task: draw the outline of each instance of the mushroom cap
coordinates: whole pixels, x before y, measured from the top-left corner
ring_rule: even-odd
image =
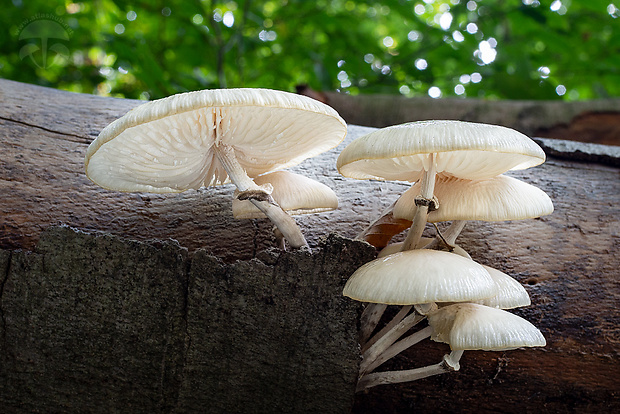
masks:
[[[409,305],[436,302],[454,302],[475,300],[493,296],[497,293],[497,287],[488,273],[482,266],[469,259],[447,252],[423,249],[416,249],[392,254],[367,263],[355,271],[344,286],[343,294],[358,301],[398,305]]]
[[[221,144],[232,146],[238,161],[250,177],[295,165],[307,158],[317,155],[338,145],[346,136],[346,123],[332,108],[314,99],[286,92],[263,89],[224,89],[188,92],[149,102],[135,108],[103,129],[87,150],[85,161],[87,176],[102,187],[119,191],[178,192],[226,182],[228,176],[212,148]]]
[[[260,186],[270,184],[273,189],[271,195],[281,208],[291,215],[312,214],[336,209],[338,205],[338,199],[334,191],[326,185],[310,178],[287,171],[278,171],[259,176],[254,179],[255,183]],[[265,218],[266,216],[248,200],[241,200],[234,198],[232,202],[233,216],[237,219],[244,219]]]
[[[498,293],[494,296],[472,302],[491,307],[502,309],[509,309],[531,305],[531,301],[528,293],[522,285],[518,281],[506,274],[498,270],[485,265],[483,265],[495,282],[498,288]]]
[[[481,180],[465,180],[452,177],[438,177],[435,184],[434,194],[439,202],[439,209],[428,213],[428,222],[434,222],[457,220],[475,220],[492,221],[515,220],[533,218],[551,214],[554,208],[551,200],[545,192],[534,186],[517,179],[503,175]],[[394,206],[393,214],[394,218],[412,220],[416,210],[414,200],[421,192],[420,183],[416,182],[413,186],[403,193]]]
[[[472,303],[459,303],[440,308],[428,314],[428,323],[434,329],[430,339],[439,342],[448,343],[452,350],[485,350],[489,351],[508,350],[523,347],[546,346],[546,341],[542,334],[533,324],[518,316],[503,310]]]
[[[437,173],[471,180],[490,178],[510,170],[525,169],[542,163],[546,159],[543,150],[530,138],[512,129],[500,126],[459,121],[442,120],[414,122],[385,128],[370,133],[351,142],[341,153],[337,162],[338,171],[346,177],[364,179],[417,181],[425,170],[429,170],[429,154],[436,154]]]

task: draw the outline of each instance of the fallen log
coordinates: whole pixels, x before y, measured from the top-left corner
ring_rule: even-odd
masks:
[[[81,399],[85,407],[105,406],[111,396],[127,403],[135,394],[131,381],[154,384],[156,373],[177,386],[166,392],[159,386],[145,387],[140,402],[159,398],[160,407],[177,407],[178,412],[190,412],[191,400],[204,391],[202,376],[235,371],[225,362],[211,369],[204,358],[214,350],[195,341],[200,325],[215,317],[220,327],[229,308],[222,309],[208,302],[209,286],[223,274],[245,274],[247,263],[276,267],[278,260],[264,253],[275,243],[270,224],[262,220],[235,221],[230,211],[231,185],[173,195],[129,194],[104,190],[89,182],[83,172],[83,157],[87,146],[102,127],[140,102],[81,95],[0,80],[0,192],[0,270],[4,269],[0,289],[1,331],[0,405],[21,412],[46,406],[38,391],[51,398],[59,411],[75,412],[73,385],[103,386],[103,391]],[[620,369],[620,315],[616,306],[620,299],[618,201],[619,187],[616,147],[576,145],[559,150],[562,158],[551,158],[542,166],[509,174],[543,188],[555,202],[555,213],[541,219],[499,223],[468,223],[458,242],[478,261],[508,273],[524,285],[532,297],[532,306],[514,311],[539,326],[549,342],[546,348],[493,353],[465,352],[459,372],[407,384],[376,387],[356,397],[353,413],[428,411],[438,412],[585,412],[617,412],[620,408],[620,386],[615,375]],[[181,273],[180,282],[169,279],[160,287],[154,280],[152,304],[159,311],[150,317],[139,312],[139,307],[123,314],[123,307],[107,309],[98,323],[115,325],[114,329],[90,331],[106,333],[101,344],[89,335],[79,343],[84,326],[63,298],[69,291],[78,302],[82,283],[72,272],[60,272],[62,262],[53,237],[41,236],[44,230],[59,222],[88,232],[103,232],[139,241],[175,239],[174,247],[136,247],[139,261],[162,256],[158,249],[177,252],[171,256],[153,261],[154,265],[183,267],[184,254],[191,263],[222,261],[217,272]],[[373,129],[351,125],[346,141],[336,149],[304,162],[293,170],[331,186],[341,198],[339,210],[297,219],[314,252],[322,251],[321,239],[333,232],[352,239],[407,187],[406,183],[350,180],[337,174],[334,160],[347,142]],[[441,344],[425,342],[422,346],[405,353],[386,364],[385,369],[410,368],[438,362],[447,349]],[[145,290],[131,288],[136,271],[109,279],[102,290],[113,303],[129,304],[145,296]],[[185,282],[194,298],[194,334],[183,327],[182,294],[169,303],[163,285],[182,290]],[[17,335],[17,315],[34,327],[56,327],[36,331],[50,338],[38,346],[27,331]],[[135,345],[108,351],[99,365],[95,359],[119,330]],[[25,291],[15,289],[16,281],[32,277],[41,301],[26,301]],[[227,354],[224,344],[230,344],[230,337],[220,336],[219,356],[254,355],[253,349],[237,346]],[[255,329],[252,322],[270,320],[266,315],[245,319],[245,313],[237,312],[239,332]],[[362,243],[341,242],[363,262],[372,256]],[[132,330],[160,325],[146,342],[132,334]],[[261,292],[252,310],[274,309],[268,296]],[[39,311],[55,309],[54,304],[72,318],[58,320]],[[135,377],[117,376],[124,363],[139,370]],[[111,255],[108,266],[120,266],[128,260],[126,255]],[[227,294],[230,303],[243,300],[232,283]],[[49,369],[57,362],[74,361],[66,372]],[[47,373],[54,376],[54,387],[40,386]],[[332,296],[317,311],[332,302],[334,310],[342,305]],[[186,337],[181,343],[171,333],[180,329]],[[300,268],[320,266],[300,258]],[[262,397],[265,390],[255,385],[249,388]],[[218,387],[224,391],[229,380],[225,375]],[[155,371],[149,364],[156,362],[167,369]],[[139,408],[127,404],[126,412],[140,412]],[[293,306],[278,296],[281,308]],[[319,334],[314,345],[329,339]],[[97,282],[90,280],[90,289],[97,292]],[[335,282],[328,294],[338,295]],[[293,279],[290,288],[294,289],[301,280]],[[276,348],[286,343],[275,337]],[[309,292],[308,301],[318,300]],[[261,368],[273,369],[266,361]],[[287,411],[283,405],[273,411]]]

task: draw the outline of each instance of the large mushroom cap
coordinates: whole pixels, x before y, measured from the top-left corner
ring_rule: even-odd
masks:
[[[459,220],[477,220],[492,221],[515,220],[539,217],[553,213],[553,203],[545,192],[534,186],[514,178],[502,175],[490,179],[478,180],[465,180],[452,177],[439,177],[435,183],[434,194],[439,202],[439,208],[429,213],[427,221],[432,222]],[[413,220],[416,210],[414,200],[421,192],[419,181],[402,194],[394,206],[393,214],[395,218]]]
[[[286,171],[278,171],[255,177],[254,181],[259,187],[269,183],[273,189],[271,195],[281,208],[291,215],[311,214],[333,210],[338,207],[338,199],[334,191],[326,185],[304,176]],[[266,216],[248,200],[241,200],[234,198],[232,202],[233,216],[237,219],[248,219],[262,218]]]
[[[333,148],[343,140],[346,134],[346,123],[332,108],[308,97],[280,91],[261,89],[226,89],[189,92],[146,103],[132,110],[106,127],[88,148],[85,161],[87,176],[102,187],[121,191],[178,192],[193,188],[224,183],[228,178],[225,170],[214,154],[213,147],[222,144],[233,148],[238,161],[250,177],[298,164],[303,160]]]
[[[448,343],[452,350],[485,350],[489,351],[513,349],[523,347],[545,346],[546,342],[541,332],[527,320],[503,310],[472,303],[460,303],[444,307],[427,314],[429,325],[434,329],[430,339],[440,342]]]
[[[367,263],[354,272],[345,285],[343,294],[358,301],[398,305],[409,305],[436,302],[455,302],[481,299],[495,295],[497,291],[497,287],[488,272],[480,265],[469,259],[447,252],[423,249],[418,249],[396,253]]]
[[[414,122],[380,129],[357,139],[352,142],[343,150],[338,159],[337,166],[340,173],[348,178],[367,179],[417,181],[421,176],[422,172],[429,169],[429,154],[436,154],[437,173],[467,179],[479,179],[490,178],[510,170],[524,169],[543,163],[546,155],[535,142],[517,131],[501,126],[455,121],[442,120]]]

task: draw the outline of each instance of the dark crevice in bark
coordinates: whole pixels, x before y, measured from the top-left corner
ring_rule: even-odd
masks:
[[[23,121],[13,119],[0,116],[0,120],[3,120],[8,122],[12,122],[23,126],[28,127],[39,129],[50,133],[63,136],[61,138],[52,136],[52,138],[61,139],[72,142],[76,143],[89,145],[93,139],[92,137],[87,137],[55,130],[43,127],[43,126],[31,124]]]

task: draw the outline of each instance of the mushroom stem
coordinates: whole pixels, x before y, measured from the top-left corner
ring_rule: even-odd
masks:
[[[431,249],[435,249],[439,246],[445,246],[453,250],[456,246],[455,242],[467,222],[466,220],[454,220],[450,225],[445,231],[440,233],[438,228],[437,231],[437,235],[425,248]]]
[[[308,245],[296,222],[285,212],[280,207],[274,200],[264,201],[251,198],[249,200],[274,223],[275,226],[281,231],[285,238],[293,248],[299,248]],[[240,192],[251,190],[262,190],[247,174],[236,158],[233,147],[222,143],[218,143],[212,147],[217,158],[228,174],[232,183],[237,187]]]
[[[383,363],[407,349],[423,340],[429,337],[433,331],[432,327],[428,326],[412,334],[407,337],[396,342],[379,355],[372,363],[368,365],[365,372],[371,372]]]
[[[379,339],[362,354],[363,359],[360,365],[360,373],[364,373],[370,365],[375,359],[395,342],[411,328],[424,319],[425,317],[415,313],[413,313],[405,318]]]
[[[416,212],[414,216],[413,221],[402,247],[401,251],[403,251],[415,249],[421,237],[425,227],[430,204],[433,203],[433,193],[435,185],[436,175],[436,171],[435,154],[431,153],[429,156],[429,168],[424,173],[421,178],[421,189],[420,200],[424,202],[417,205]]]
[[[414,305],[415,310],[420,314],[422,315],[426,315],[432,311],[436,310],[438,308],[436,304],[431,302],[432,303],[426,303],[418,304]]]
[[[461,368],[459,362],[464,352],[464,350],[454,350],[448,355],[444,356],[444,359],[448,365],[449,365],[452,370],[457,371]]]
[[[400,311],[394,316],[392,320],[377,333],[364,344],[362,344],[362,353],[364,352],[378,340],[404,319],[412,308],[412,305],[407,305],[402,307]]]
[[[361,326],[360,335],[359,341],[361,345],[364,345],[378,324],[387,306],[386,304],[374,303],[368,303],[361,316],[360,321]]]
[[[401,249],[403,251],[415,249],[420,240],[425,227],[430,203],[432,203],[433,193],[435,185],[436,171],[435,154],[431,153],[429,156],[429,168],[424,173],[421,179],[421,198],[427,201],[426,205],[418,205],[416,211],[413,221],[406,238]],[[376,321],[377,324],[386,307],[381,308],[383,309],[374,310],[374,312],[380,312]],[[375,324],[372,329],[377,325]]]
[[[455,244],[457,238],[460,234],[467,222],[466,220],[454,220],[450,225],[442,234],[447,243],[451,245]]]
[[[459,368],[458,360],[463,351],[454,351],[449,355],[444,355],[443,360],[439,363],[425,367],[408,370],[371,373],[362,377],[357,385],[356,392],[360,392],[378,385],[390,384],[413,381],[431,376],[453,371],[457,371]]]

